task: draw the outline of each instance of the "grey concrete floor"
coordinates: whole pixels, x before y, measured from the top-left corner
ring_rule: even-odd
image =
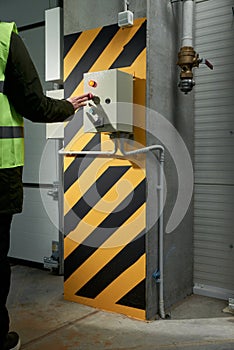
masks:
[[[17,331],[20,335],[22,343],[22,349],[33,350],[102,350],[122,350],[126,349],[135,350],[163,349],[168,350],[234,350],[234,314],[222,312],[227,306],[227,302],[221,300],[205,297],[192,295],[176,305],[171,310],[171,320],[158,320],[151,322],[138,321],[122,315],[106,312],[68,301],[63,300],[63,277],[51,274],[49,271],[21,265],[12,265],[12,285],[8,301],[8,306],[11,319],[11,329]]]

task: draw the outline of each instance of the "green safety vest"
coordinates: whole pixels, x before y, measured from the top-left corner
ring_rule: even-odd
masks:
[[[23,118],[17,113],[12,105],[9,101],[6,95],[3,94],[5,75],[5,70],[7,62],[9,51],[11,35],[12,31],[17,33],[17,29],[15,23],[10,23],[0,22],[0,169],[17,167],[18,166],[23,166],[24,162],[24,137]]]

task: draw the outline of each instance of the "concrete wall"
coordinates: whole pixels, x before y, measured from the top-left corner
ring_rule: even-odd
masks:
[[[64,31],[65,35],[74,33],[76,32],[108,25],[115,23],[117,23],[117,19],[118,13],[124,10],[124,0],[90,0],[85,2],[82,0],[64,0]],[[145,17],[146,15],[146,0],[129,0],[130,5],[129,8],[133,13],[136,18]]]
[[[163,115],[178,130],[192,156],[193,144],[193,99],[192,95],[185,96],[178,90],[177,85],[179,70],[176,64],[179,47],[179,32],[181,16],[181,2],[171,4],[169,0],[165,1],[157,0],[130,0],[129,9],[134,12],[135,18],[147,16],[148,21],[147,74],[147,104],[150,109]],[[165,259],[165,300],[166,308],[192,292],[192,278],[193,250],[192,243],[193,221],[193,209],[191,205],[180,225],[170,234],[165,235],[165,245],[164,249]],[[65,35],[97,27],[117,23],[117,13],[123,10],[123,0],[90,0],[86,2],[79,0],[64,0],[64,15]],[[147,243],[148,250],[147,271],[147,295],[148,313],[147,318],[153,318],[158,309],[158,287],[152,276],[158,265],[157,247],[158,243],[157,234],[157,223],[149,231]],[[167,223],[176,200],[178,185],[176,167],[169,152],[166,152],[165,170],[167,187],[167,194],[165,210],[165,223]],[[147,219],[149,228],[154,220],[157,211],[155,185],[156,181],[155,172],[155,162],[150,159],[147,165],[148,188],[153,195],[148,197],[147,208]],[[147,117],[147,130],[152,131],[147,134],[147,145],[158,143],[154,135],[157,135],[158,125],[150,112]]]
[[[150,109],[160,114],[174,126],[184,141],[192,158],[193,148],[193,94],[185,96],[179,90],[177,86],[179,73],[179,69],[176,65],[180,42],[181,2],[171,4],[171,1],[149,0],[147,12],[148,28],[148,37],[147,54],[148,58],[147,73],[147,104]],[[178,227],[169,234],[165,233],[164,246],[164,292],[166,309],[176,302],[192,292],[193,254],[193,209],[191,204],[188,211]],[[175,203],[178,188],[177,173],[172,157],[166,147],[165,162],[165,174],[167,189],[164,217],[165,228]],[[154,246],[158,246],[158,240],[156,235],[157,229],[156,225],[149,231],[148,240],[148,288],[149,316],[155,312],[157,296],[158,292],[151,277],[159,258],[154,253]],[[149,112],[147,120],[147,128],[150,132],[147,138],[147,145],[158,143],[155,135],[166,134],[166,132],[154,116],[154,112]],[[152,222],[157,210],[154,198],[150,196],[148,200],[147,212],[148,224]],[[150,189],[155,187],[155,165],[149,160],[147,166],[147,173]],[[172,139],[169,142],[172,149],[177,153],[177,141]]]

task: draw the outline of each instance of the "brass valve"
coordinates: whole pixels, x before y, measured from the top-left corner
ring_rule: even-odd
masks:
[[[178,54],[178,58],[177,65],[180,66],[181,70],[180,75],[180,81],[178,85],[180,87],[181,91],[185,93],[186,94],[192,90],[194,85],[195,85],[195,81],[193,79],[193,68],[195,67],[199,67],[199,63],[204,63],[208,68],[213,69],[213,65],[206,59],[200,59],[199,56],[191,46],[185,46],[180,49],[180,51]]]
[[[193,79],[193,74],[192,69],[199,66],[199,55],[194,51],[193,47],[188,46],[183,46],[178,54],[178,59],[177,66],[178,64],[181,68],[180,78],[183,79]]]
[[[192,90],[194,85],[195,85],[195,82],[193,78],[193,68],[199,66],[199,56],[191,46],[183,46],[178,54],[178,60],[177,64],[181,67],[180,77],[180,81],[178,85],[181,91],[185,93],[186,94]]]

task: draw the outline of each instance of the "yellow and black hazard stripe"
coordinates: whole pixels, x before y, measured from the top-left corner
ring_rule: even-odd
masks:
[[[64,298],[88,305],[133,316],[145,320],[145,289],[146,267],[145,237],[146,217],[145,211],[146,203],[146,183],[144,162],[136,164],[128,160],[84,156],[75,158],[69,157],[64,160],[64,225],[65,229],[64,256]],[[83,74],[87,72],[117,68],[130,72],[135,75],[134,102],[140,104],[144,104],[145,86],[142,82],[146,80],[146,19],[135,19],[133,28],[119,28],[117,24],[73,34],[65,37],[64,48],[64,77],[65,97],[83,93]],[[65,126],[65,147],[70,150],[99,150],[108,148],[108,142],[105,136],[98,134],[84,134],[83,127],[82,110]],[[144,137],[141,133],[141,142]]]
[[[74,93],[82,81],[84,72],[95,71],[115,68],[130,67],[140,54],[146,47],[146,21],[141,19],[135,21],[135,25],[130,30],[121,28],[116,24],[87,31],[81,34],[71,48],[72,53],[68,52],[64,59],[65,71],[65,80],[64,84],[65,90],[65,97],[68,97]],[[67,51],[66,44],[67,37],[65,37],[65,51]],[[70,64],[66,64],[68,60]]]

